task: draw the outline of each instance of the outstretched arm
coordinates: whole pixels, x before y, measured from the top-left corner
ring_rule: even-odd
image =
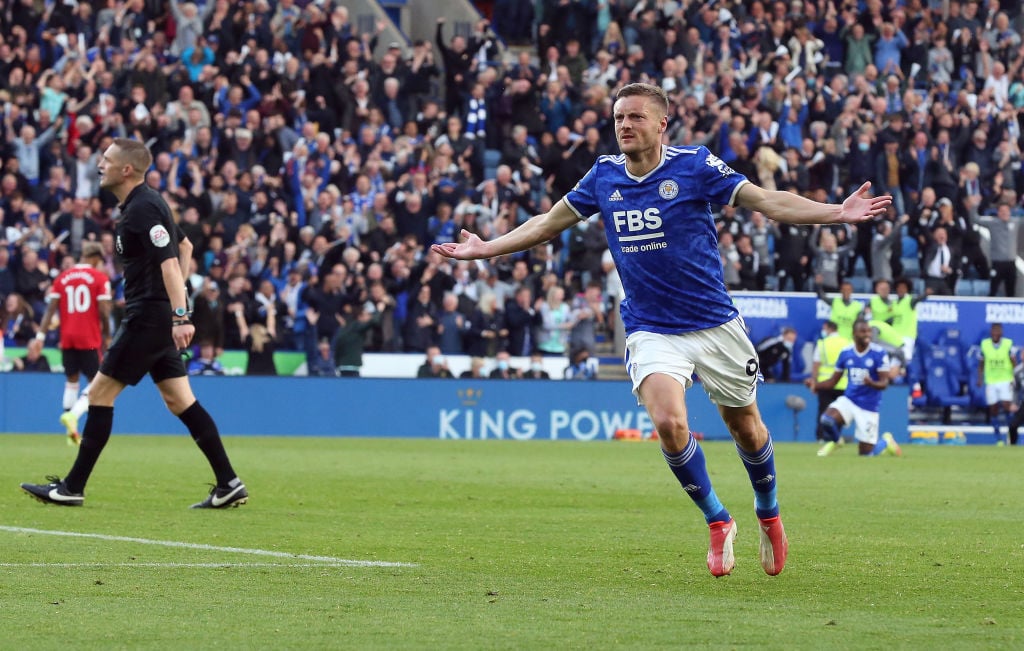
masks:
[[[884,213],[892,200],[891,196],[868,197],[871,182],[866,182],[841,204],[829,204],[817,202],[789,192],[766,190],[749,182],[740,187],[736,200],[738,206],[762,212],[768,217],[777,221],[796,224],[812,224],[855,223],[869,220]]]
[[[563,200],[559,200],[550,211],[533,217],[515,229],[493,240],[485,242],[476,235],[462,229],[461,234],[465,239],[462,243],[448,243],[431,245],[432,250],[446,257],[465,260],[490,258],[526,250],[551,239],[579,221],[575,214]]]

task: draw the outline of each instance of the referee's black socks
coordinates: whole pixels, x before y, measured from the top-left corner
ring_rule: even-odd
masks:
[[[218,486],[224,488],[229,487],[229,483],[236,477],[224,448],[216,425],[213,419],[197,400],[178,416],[188,429],[192,437],[209,462],[215,474]]]
[[[76,459],[72,468],[64,479],[66,488],[72,493],[83,493],[85,486],[102,451],[109,439],[112,431],[113,406],[105,406],[89,405],[87,417],[82,433],[82,438]]]

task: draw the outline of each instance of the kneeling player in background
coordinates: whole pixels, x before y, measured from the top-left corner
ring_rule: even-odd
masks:
[[[841,351],[836,362],[836,369],[831,378],[816,384],[815,391],[832,389],[846,373],[848,382],[845,392],[828,407],[820,420],[822,432],[826,442],[818,451],[818,456],[829,456],[839,443],[841,430],[851,422],[855,424],[855,437],[858,442],[859,455],[874,456],[885,454],[900,456],[902,451],[889,432],[879,436],[879,409],[883,390],[890,384],[890,363],[889,356],[882,347],[872,342],[872,328],[866,320],[858,319],[853,326],[854,343]]]

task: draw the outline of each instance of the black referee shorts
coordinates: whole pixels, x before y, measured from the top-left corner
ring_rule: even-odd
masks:
[[[187,376],[186,368],[171,335],[172,319],[171,311],[166,303],[158,303],[137,311],[130,309],[115,334],[112,343],[103,360],[100,371],[104,374],[128,385],[135,385],[148,373],[156,384],[166,379]]]
[[[99,368],[99,357],[98,350],[94,349],[70,349],[62,349],[62,362],[66,377],[73,377],[81,374],[91,381],[96,374]]]

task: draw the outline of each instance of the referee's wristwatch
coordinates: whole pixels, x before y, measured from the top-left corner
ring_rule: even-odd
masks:
[[[190,323],[189,313],[186,307],[178,307],[173,310],[173,314],[172,325],[184,325]]]

